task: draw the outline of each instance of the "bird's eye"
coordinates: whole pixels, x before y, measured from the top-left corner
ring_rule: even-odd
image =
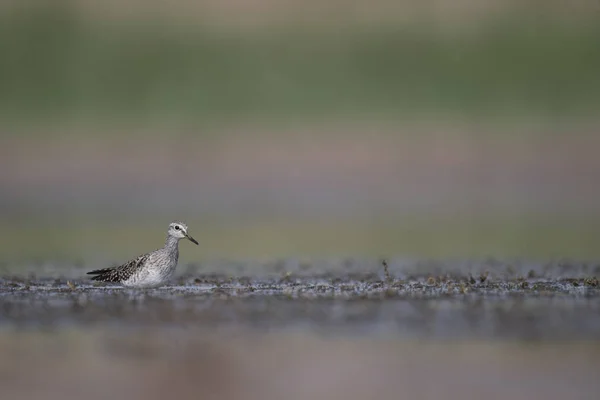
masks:
[[[175,230],[180,230],[180,227],[176,225],[175,228]]]

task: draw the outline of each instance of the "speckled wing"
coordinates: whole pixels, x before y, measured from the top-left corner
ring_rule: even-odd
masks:
[[[95,275],[91,279],[95,281],[106,282],[121,282],[128,279],[133,273],[144,265],[150,254],[144,254],[120,266],[96,270],[88,272],[87,275]]]

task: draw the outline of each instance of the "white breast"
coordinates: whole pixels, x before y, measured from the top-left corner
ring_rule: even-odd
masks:
[[[126,280],[121,283],[126,287],[149,288],[158,287],[167,283],[173,277],[177,263],[177,258],[174,258],[161,263],[148,263],[142,268]]]

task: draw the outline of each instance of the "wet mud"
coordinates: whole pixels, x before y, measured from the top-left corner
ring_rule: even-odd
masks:
[[[407,263],[380,260],[369,263],[340,262],[333,266],[284,261],[264,264],[259,267],[240,264],[213,265],[223,272],[215,272],[205,267],[190,265],[169,285],[155,289],[131,289],[109,284],[95,283],[83,277],[84,267],[57,269],[55,278],[39,277],[31,273],[27,276],[9,275],[0,278],[0,326],[7,328],[40,329],[105,326],[129,327],[150,326],[181,328],[193,327],[206,330],[299,331],[356,335],[364,334],[401,335],[408,338],[584,339],[600,337],[600,285],[595,275],[598,265],[561,263],[532,265],[491,262],[476,264]]]

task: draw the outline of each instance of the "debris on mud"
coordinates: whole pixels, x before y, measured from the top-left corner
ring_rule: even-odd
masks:
[[[97,325],[114,322],[120,326],[150,325],[179,327],[198,326],[208,329],[228,327],[259,329],[316,329],[320,331],[369,332],[394,332],[417,337],[451,337],[584,338],[600,336],[600,289],[596,275],[585,275],[596,270],[565,265],[537,266],[511,264],[509,268],[500,263],[488,262],[478,266],[434,263],[405,264],[387,260],[371,265],[354,263],[344,260],[341,266],[284,261],[269,264],[266,268],[219,265],[219,271],[189,267],[168,286],[150,290],[131,289],[92,282],[75,274],[76,269],[60,269],[44,278],[41,274],[16,274],[0,277],[0,325],[23,328]]]

